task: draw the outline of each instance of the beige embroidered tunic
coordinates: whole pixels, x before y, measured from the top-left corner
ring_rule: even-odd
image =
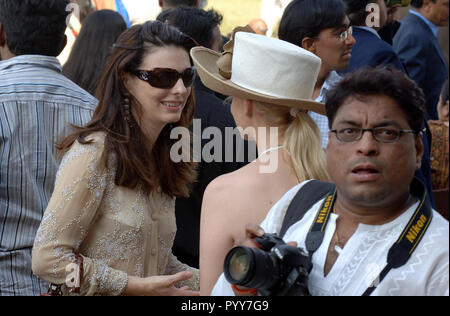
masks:
[[[94,141],[90,144],[81,144],[76,142],[63,158],[57,176],[54,191],[44,215],[34,243],[33,254],[33,271],[41,278],[54,284],[67,284],[71,263],[75,262],[74,252],[82,255],[84,260],[84,273],[81,289],[81,295],[120,295],[127,284],[128,275],[142,277],[173,274],[185,270],[194,270],[194,277],[180,285],[188,285],[191,289],[199,290],[199,277],[198,270],[192,269],[178,261],[171,251],[176,229],[174,206],[174,199],[162,193],[153,193],[148,197],[139,189],[133,190],[114,184],[115,164],[110,160],[108,168],[101,168],[100,161],[104,146],[105,134],[96,132],[88,138]]]

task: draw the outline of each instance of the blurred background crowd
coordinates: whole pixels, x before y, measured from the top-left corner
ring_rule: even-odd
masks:
[[[254,23],[260,23],[263,25],[261,29],[265,35],[276,37],[277,33],[277,28],[284,10],[291,0],[200,0],[199,7],[206,10],[213,9],[217,11],[223,15],[223,20],[220,26],[221,33],[225,35],[230,34],[235,26],[240,25],[245,25],[255,19]],[[161,11],[162,7],[159,4],[159,0],[71,0],[80,6],[80,20],[84,20],[87,14],[95,10],[108,9],[114,10],[120,12],[126,19],[128,23],[137,24],[149,20],[154,20]],[[449,26],[443,26],[439,28],[439,41],[447,61],[449,57]],[[409,6],[407,7],[399,7],[394,14],[395,20],[400,20],[408,15]],[[75,15],[71,20],[71,26],[77,30],[82,27]],[[62,62],[66,61],[70,49],[70,44],[59,57]],[[69,35],[69,42],[76,39],[71,31]],[[259,18],[263,21],[256,22]]]

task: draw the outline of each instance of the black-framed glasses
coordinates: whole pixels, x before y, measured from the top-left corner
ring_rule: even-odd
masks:
[[[155,68],[149,71],[143,70],[138,70],[133,73],[135,75],[141,80],[145,81],[155,88],[168,89],[173,88],[176,84],[180,78],[181,78],[186,88],[190,87],[193,83],[196,75],[195,67],[191,67],[186,69],[181,73],[174,69],[170,68]]]
[[[384,143],[392,143],[397,142],[400,138],[402,134],[406,133],[410,133],[417,134],[414,130],[400,130],[395,128],[389,127],[379,127],[371,129],[365,129],[354,127],[348,127],[346,128],[330,130],[330,132],[335,133],[338,140],[344,142],[353,142],[358,141],[363,137],[364,132],[369,131],[373,134],[372,135],[376,141]]]

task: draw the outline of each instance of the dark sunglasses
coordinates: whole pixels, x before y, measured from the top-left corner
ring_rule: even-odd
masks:
[[[141,80],[145,81],[155,88],[168,89],[174,87],[180,78],[181,78],[186,88],[190,87],[193,83],[195,78],[196,72],[195,67],[191,67],[186,69],[181,73],[174,69],[168,68],[155,68],[150,71],[138,70],[133,73]]]

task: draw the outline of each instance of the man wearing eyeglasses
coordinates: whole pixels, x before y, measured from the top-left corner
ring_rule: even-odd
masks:
[[[285,241],[294,242],[307,251],[312,264],[308,280],[308,291],[313,295],[427,296],[449,295],[449,222],[432,209],[423,184],[413,176],[421,164],[421,157],[424,151],[421,134],[421,126],[425,111],[425,98],[420,88],[400,71],[390,68],[376,68],[368,70],[360,70],[342,80],[327,96],[326,108],[330,126],[329,141],[327,147],[327,168],[334,185],[320,183],[315,191],[326,185],[326,191],[315,200],[310,201],[315,193],[311,190],[313,180],[301,183],[289,191],[271,209],[260,227],[254,224],[248,224],[246,234],[249,239],[268,233],[282,234]],[[284,219],[295,218],[285,230]],[[217,286],[230,289],[225,281],[221,280]],[[299,204],[297,198],[303,194],[303,204]],[[313,206],[300,211],[306,203]]]
[[[361,280],[368,280],[373,269],[380,268],[375,273],[376,280],[371,295],[448,295],[449,244],[448,240],[449,224],[436,211],[430,211],[428,228],[413,217],[421,211],[420,206],[426,203],[431,210],[430,200],[422,198],[423,194],[428,194],[422,183],[420,194],[413,192],[414,174],[420,168],[424,150],[421,131],[425,108],[425,98],[419,87],[399,71],[389,68],[378,68],[373,70],[362,70],[343,80],[328,96],[326,107],[330,125],[330,134],[327,149],[327,169],[337,189],[337,195],[334,211],[336,215],[333,237],[324,264],[324,274],[333,278],[340,271],[344,272],[335,281],[346,274],[354,284],[348,284],[347,289],[351,295],[360,295],[363,288],[365,294],[370,286],[357,281],[356,276],[361,273]],[[408,245],[418,241],[415,248],[408,248],[411,255],[405,263],[386,270],[387,274],[382,280],[381,271],[388,266],[393,245],[400,242],[402,234]],[[407,227],[409,222],[422,227],[413,235]],[[416,237],[422,233],[423,239],[419,242]],[[359,269],[351,266],[359,264]]]
[[[350,21],[346,14],[346,4],[341,0],[294,0],[289,4],[285,10],[280,23],[278,34],[280,39],[291,43],[309,51],[321,58],[322,62],[321,68],[315,86],[313,97],[317,102],[324,102],[326,91],[330,89],[335,84],[340,81],[341,77],[337,74],[336,70],[343,70],[348,68],[350,61],[352,48],[355,44],[355,40],[352,35],[352,29],[350,26]],[[325,116],[311,112],[309,114],[317,125],[321,133],[322,139],[322,146],[325,147],[328,139],[328,120]]]
[[[377,31],[386,24],[388,9],[385,0],[345,0],[348,6],[347,12],[353,28],[353,36],[355,37],[356,43],[352,50],[352,55],[349,66],[346,70],[338,71],[341,76],[355,71],[364,67],[374,67],[382,65],[389,65],[401,71],[406,72],[400,59],[391,45],[382,40]],[[431,173],[430,164],[429,144],[431,143],[431,134],[423,134],[425,151],[422,162],[422,167],[418,170],[416,174],[426,185],[428,192],[432,195]],[[395,5],[393,1],[389,1],[389,5]],[[434,198],[431,196],[432,205],[434,205]],[[427,127],[425,120],[423,127]]]

